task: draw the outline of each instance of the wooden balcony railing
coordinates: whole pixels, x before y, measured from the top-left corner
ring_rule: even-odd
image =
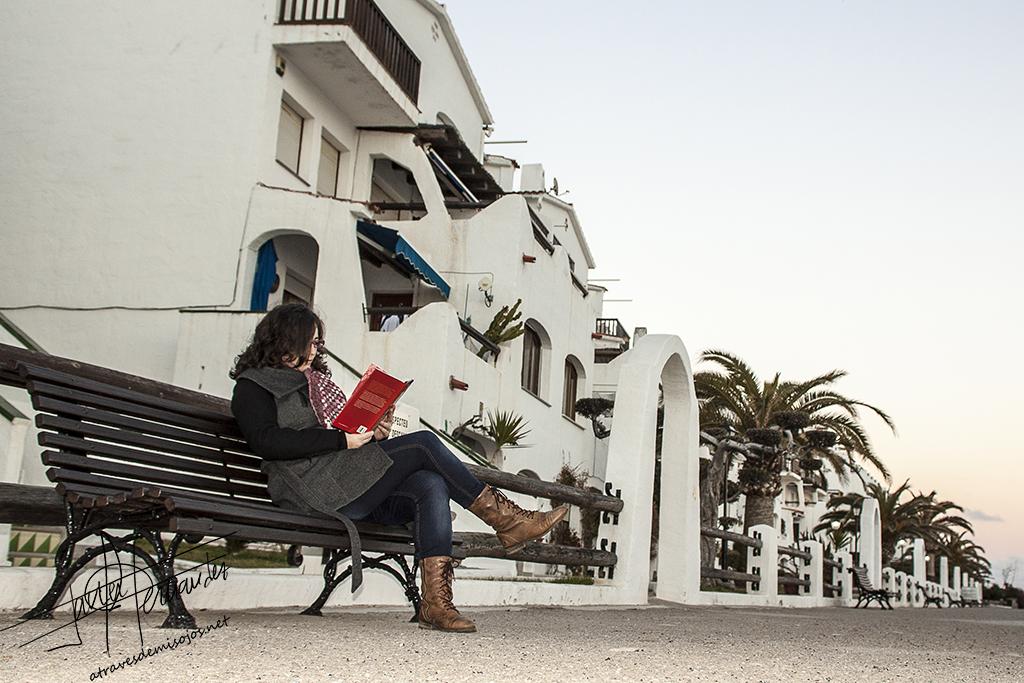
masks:
[[[379,7],[371,0],[280,0],[278,23],[287,25],[298,24],[347,24],[359,36],[413,103],[417,103],[421,63]]]
[[[498,357],[501,350],[499,346],[495,344],[482,333],[465,320],[460,317],[459,320],[462,332],[492,354],[492,360]],[[416,306],[412,307],[364,307],[364,319],[368,316],[377,315],[386,316],[391,314],[402,315],[410,315],[422,307]]]
[[[618,319],[597,318],[595,331],[600,334],[623,339],[628,342],[629,337],[621,323]]]

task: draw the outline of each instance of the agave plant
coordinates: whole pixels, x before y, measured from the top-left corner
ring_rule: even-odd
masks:
[[[496,450],[500,450],[506,446],[519,446],[521,441],[531,430],[525,429],[527,422],[523,417],[511,411],[487,411],[488,423],[485,429],[488,436],[494,441]]]

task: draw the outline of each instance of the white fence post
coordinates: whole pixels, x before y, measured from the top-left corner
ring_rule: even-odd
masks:
[[[897,578],[895,570],[889,567],[885,567],[882,571],[882,581],[880,587],[884,590],[894,593],[897,593]]]
[[[943,554],[939,559],[938,565],[939,571],[938,583],[940,588],[939,595],[945,604],[950,604],[946,601],[952,599],[949,583],[949,558]]]
[[[759,549],[748,547],[747,552],[747,565],[749,573],[757,574],[763,578],[755,584],[748,584],[748,592],[754,594],[768,597],[773,600],[778,597],[778,539],[776,530],[770,525],[756,525],[749,528],[749,533],[752,537],[760,540],[763,546]]]
[[[896,599],[901,606],[908,606],[910,601],[912,578],[906,573],[898,570],[895,574],[897,598]]]
[[[841,567],[833,569],[833,583],[840,587],[840,596],[846,605],[852,604],[853,600],[853,579],[850,570],[853,567],[852,556],[849,551],[840,551],[835,554],[835,558]]]
[[[910,605],[917,607],[923,607],[925,604],[926,576],[926,565],[925,544],[923,539],[918,538],[913,540],[913,588],[910,598]]]
[[[954,600],[955,599],[959,601],[962,597],[961,587],[962,589],[961,569],[958,565],[953,567],[952,587]]]
[[[811,559],[802,559],[801,578],[811,581],[809,586],[801,586],[800,593],[819,599],[824,598],[823,573],[823,545],[817,541],[801,541],[800,549],[811,554]]]

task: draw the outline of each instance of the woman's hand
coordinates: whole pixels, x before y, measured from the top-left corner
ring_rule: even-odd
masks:
[[[394,405],[392,405],[381,419],[374,431],[374,436],[376,440],[383,440],[389,437],[392,426],[394,411]]]
[[[371,438],[373,438],[375,432],[370,432],[368,431],[361,434],[346,433],[347,449],[353,449],[358,448],[369,442]]]

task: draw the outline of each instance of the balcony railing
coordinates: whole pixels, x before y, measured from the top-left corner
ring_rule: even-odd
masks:
[[[596,321],[595,331],[601,335],[614,337],[626,340],[628,343],[629,337],[621,323],[618,319],[598,318]]]
[[[465,336],[472,339],[491,354],[491,360],[496,359],[502,349],[469,323],[460,317],[459,320],[461,330]],[[364,318],[377,314],[382,316],[386,316],[391,314],[402,315],[409,315],[422,308],[418,306],[409,307],[364,307]]]
[[[420,61],[377,5],[371,0],[280,0],[278,23],[284,25],[307,24],[342,24],[349,25],[381,63],[413,103],[417,103],[421,65]]]

